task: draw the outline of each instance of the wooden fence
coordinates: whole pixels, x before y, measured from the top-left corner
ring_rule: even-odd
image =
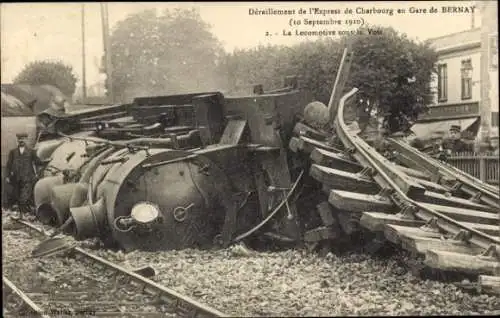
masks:
[[[499,167],[499,156],[491,153],[456,153],[449,157],[448,158],[448,163],[465,172],[481,180],[491,184],[499,184],[499,176],[500,172]]]

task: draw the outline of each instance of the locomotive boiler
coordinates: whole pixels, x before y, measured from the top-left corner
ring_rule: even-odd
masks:
[[[220,245],[225,246],[256,232],[288,242],[297,242],[301,237],[297,208],[292,199],[301,175],[301,170],[287,150],[292,131],[305,106],[311,101],[308,93],[297,88],[296,78],[287,78],[283,89],[267,92],[257,90],[253,96],[229,97],[217,92],[136,98],[131,104],[116,105],[100,110],[55,118],[51,130],[45,133],[57,138],[39,142],[37,148],[39,157],[49,163],[35,187],[36,216],[42,221],[58,226],[78,239],[97,237],[106,243],[116,245],[127,251],[138,249],[151,251]]]

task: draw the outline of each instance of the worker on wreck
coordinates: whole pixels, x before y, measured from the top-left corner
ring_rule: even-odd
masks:
[[[448,139],[446,139],[443,143],[443,148],[449,153],[447,154],[472,151],[471,147],[461,139],[461,127],[458,125],[452,125],[449,131],[450,135]]]
[[[37,177],[37,167],[43,164],[36,154],[36,151],[28,146],[26,142],[28,135],[25,133],[16,134],[18,147],[9,152],[6,168],[6,182],[12,186],[11,201],[13,204],[17,203],[20,215],[20,218],[32,211],[33,195],[33,190]]]
[[[447,151],[443,146],[442,132],[438,131],[431,133],[430,139],[428,145],[423,147],[422,151],[435,158],[442,161],[446,162],[451,151]]]

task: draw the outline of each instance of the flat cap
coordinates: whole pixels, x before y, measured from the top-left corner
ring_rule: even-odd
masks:
[[[16,136],[18,139],[21,138],[27,138],[28,136],[28,134],[26,133],[17,133]]]
[[[460,132],[461,130],[461,126],[459,125],[451,125],[450,130],[451,131],[455,131]]]

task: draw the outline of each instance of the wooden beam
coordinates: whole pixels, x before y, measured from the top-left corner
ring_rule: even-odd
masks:
[[[395,161],[400,164],[404,165],[409,168],[415,170],[420,169],[420,171],[422,171],[422,167],[418,167],[420,166],[414,161],[408,157],[403,154],[398,152],[395,157]],[[423,170],[427,173],[429,173],[432,171]]]
[[[329,197],[329,203],[338,209],[348,211],[358,212],[371,211],[378,211],[387,213],[394,212],[396,207],[391,200],[386,197],[376,195],[362,194],[358,193],[339,190],[331,190]]]
[[[492,236],[500,236],[500,227],[497,225],[482,224],[469,222],[458,222],[461,224],[485,233]]]
[[[431,181],[431,176],[426,173],[410,168],[409,168],[399,165],[396,164],[397,169],[406,174],[409,176],[423,180]]]
[[[400,238],[401,242],[401,246],[408,251],[424,255],[427,250],[443,250],[451,252],[474,255],[480,253],[482,249],[469,245],[461,241],[451,240],[447,240],[439,238],[423,237],[416,236],[412,235],[408,235]]]
[[[392,224],[412,227],[417,226],[422,226],[425,222],[418,220],[414,220],[406,218],[402,218],[401,216],[394,214],[390,214],[379,212],[363,212],[360,221],[360,225],[372,231],[383,232],[386,224]]]
[[[311,160],[317,164],[328,167],[342,170],[347,172],[356,173],[362,170],[363,168],[361,165],[354,161],[348,159],[339,153],[335,153],[319,148],[315,148],[311,154]]]
[[[316,180],[332,188],[358,192],[375,194],[379,192],[379,186],[369,178],[355,173],[352,173],[326,167],[315,164],[313,164],[310,169],[310,176]]]
[[[449,189],[441,185],[430,181],[418,179],[419,178],[414,178],[415,181],[419,184],[425,187],[427,190],[442,194],[449,192]]]
[[[429,267],[444,270],[461,272],[475,274],[493,274],[500,269],[500,263],[497,258],[481,256],[470,255],[459,253],[435,250],[428,250],[425,255],[425,259],[424,263]]]
[[[480,275],[478,279],[477,290],[480,293],[486,293],[500,295],[500,276],[494,276]]]
[[[433,176],[439,176],[439,168],[426,160],[422,160],[420,157],[421,154],[413,153],[407,149],[403,146],[397,144],[390,139],[389,138],[389,142],[394,146],[397,151],[396,160],[411,168],[417,169],[421,171],[424,170],[429,172]]]
[[[500,220],[499,214],[469,209],[459,208],[433,204],[423,203],[422,205],[425,207],[446,215],[456,220],[462,222],[472,222],[493,225],[498,225]]]
[[[469,200],[451,196],[447,196],[442,194],[430,191],[425,191],[424,195],[418,195],[411,198],[415,200],[424,203],[428,203],[442,205],[446,205],[459,208],[470,209],[488,212],[493,212],[498,213],[498,209],[488,206],[476,203]]]
[[[414,237],[412,236],[421,237],[440,238],[442,235],[438,232],[425,231],[417,227],[410,227],[390,224],[386,224],[384,230],[384,234],[387,239],[393,243],[397,245],[401,245],[401,239],[405,237]]]

